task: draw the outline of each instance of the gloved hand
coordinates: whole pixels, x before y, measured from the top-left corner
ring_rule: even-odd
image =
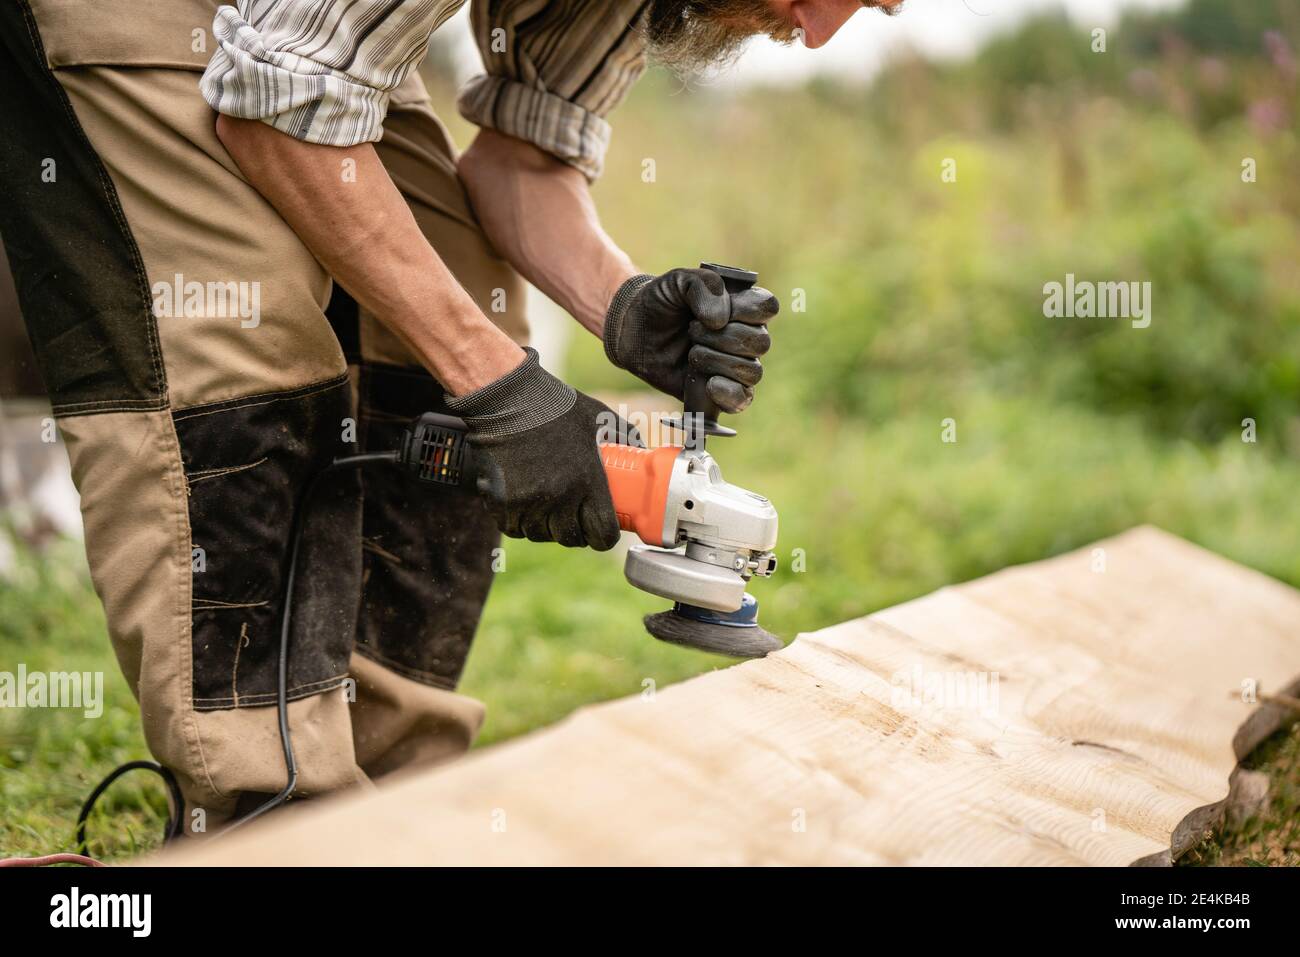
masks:
[[[589,546],[601,552],[614,546],[620,531],[596,441],[642,445],[638,432],[601,403],[577,391],[542,369],[536,352],[529,347],[526,359],[519,367],[485,387],[461,397],[446,396],[447,406],[469,425],[469,441],[479,463],[479,486],[488,508],[505,535],[541,542],[553,541],[569,547]]]
[[[747,407],[753,399],[753,388],[763,375],[759,359],[771,346],[766,324],[780,309],[774,294],[759,286],[729,295],[719,274],[703,268],[678,268],[657,277],[642,275],[627,280],[616,293],[608,310],[604,332],[605,351],[611,362],[674,398],[681,399],[688,367],[708,375],[707,391],[722,411],[736,413]]]

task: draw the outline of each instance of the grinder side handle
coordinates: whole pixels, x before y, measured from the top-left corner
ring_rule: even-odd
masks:
[[[705,438],[710,435],[723,437],[735,435],[735,431],[719,424],[718,420],[721,410],[708,394],[707,386],[708,376],[693,369],[688,369],[683,392],[683,428],[686,448],[703,450]],[[757,281],[757,273],[739,268],[712,263],[701,263],[701,268],[715,272],[722,277],[726,291],[731,295],[753,287]]]

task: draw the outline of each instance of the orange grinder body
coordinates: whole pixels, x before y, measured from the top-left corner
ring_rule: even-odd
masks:
[[[665,515],[670,484],[675,463],[683,448],[678,446],[665,446],[654,449],[644,449],[625,445],[607,444],[600,446],[600,453],[620,527],[636,534],[648,545],[672,548],[676,543],[665,539]]]

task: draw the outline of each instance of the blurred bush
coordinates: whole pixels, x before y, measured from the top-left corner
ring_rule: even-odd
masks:
[[[615,142],[597,194],[604,221],[647,270],[718,258],[755,268],[784,303],[755,408],[737,421],[742,436],[716,449],[729,479],[770,494],[782,512],[782,548],[806,551],[808,572],[781,575],[769,590],[768,613],[786,633],[842,620],[959,580],[1077,546],[1142,522],[1152,522],[1300,586],[1300,279],[1300,168],[1294,59],[1300,28],[1294,4],[1198,0],[1178,12],[1127,16],[1108,33],[1108,52],[1093,53],[1091,34],[1059,15],[1038,16],[967,62],[947,65],[903,58],[865,89],[824,80],[797,88],[753,88],[734,95],[652,73],[614,117]],[[1135,330],[1128,320],[1045,318],[1043,286],[1071,273],[1080,280],[1152,282],[1151,327]],[[610,390],[636,386],[606,363],[597,344],[580,336],[568,372],[578,386]],[[945,418],[956,420],[958,443],[939,441]],[[1254,419],[1258,442],[1242,442],[1244,419]],[[956,183],[940,178],[948,159],[955,161]],[[1242,181],[1248,158],[1257,181]]]
[[[598,189],[603,216],[648,267],[723,255],[751,264],[787,302],[795,288],[807,291],[808,312],[782,318],[772,375],[815,389],[817,406],[856,415],[891,415],[920,390],[949,392],[976,384],[1140,416],[1162,436],[1209,441],[1237,431],[1244,416],[1272,423],[1260,440],[1296,453],[1297,390],[1300,386],[1300,294],[1293,265],[1300,259],[1300,154],[1297,150],[1296,79],[1279,50],[1296,46],[1295,5],[1199,0],[1179,13],[1128,17],[1111,32],[1107,54],[1092,53],[1090,36],[1060,16],[1042,17],[990,45],[971,63],[941,67],[914,60],[898,64],[867,91],[824,82],[803,90],[758,89],[733,100],[703,90],[677,91],[666,77],[655,76],[618,116],[609,173]],[[1042,285],[1068,273],[1082,280],[1151,281],[1155,321],[1144,331],[1120,321],[1044,319]],[[1250,109],[1261,100],[1286,103],[1286,124],[1260,129]],[[957,183],[940,181],[944,159],[956,162]],[[656,182],[641,182],[643,158],[655,162]],[[1242,163],[1252,158],[1259,181],[1242,182]],[[1134,94],[1133,76],[1150,76],[1149,92]]]

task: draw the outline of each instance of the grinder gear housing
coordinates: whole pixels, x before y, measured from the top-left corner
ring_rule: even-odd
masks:
[[[645,544],[629,549],[624,571],[629,583],[652,594],[719,612],[734,612],[741,608],[747,584],[754,575],[769,577],[777,566],[772,550],[777,538],[777,512],[766,498],[724,481],[718,463],[706,452],[671,446],[650,450],[607,444],[600,449],[621,527],[636,532]]]

